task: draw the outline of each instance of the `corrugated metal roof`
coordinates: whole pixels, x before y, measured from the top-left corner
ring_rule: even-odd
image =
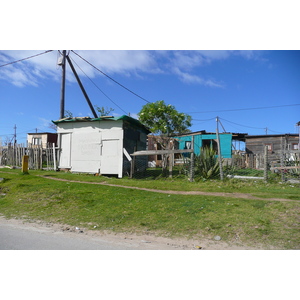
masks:
[[[118,117],[114,116],[101,116],[97,118],[85,117],[79,117],[71,118],[69,117],[54,121],[52,120],[53,123],[57,125],[57,124],[61,123],[72,122],[87,122],[102,121],[106,121],[110,120],[114,121],[123,120],[127,121],[130,123],[134,124],[139,127],[141,127],[146,131],[149,133],[150,133],[149,129],[138,120],[133,118],[126,115],[123,115]]]

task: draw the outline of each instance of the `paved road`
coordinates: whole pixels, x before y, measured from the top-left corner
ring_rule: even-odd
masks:
[[[125,239],[121,237],[91,236],[79,231],[73,232],[67,232],[50,227],[44,226],[12,220],[5,220],[4,218],[0,218],[0,250],[147,250],[174,249],[174,247],[140,239]]]
[[[14,228],[6,226],[0,226],[0,249],[3,250],[119,250],[134,249],[131,247],[127,247],[124,245],[117,245],[109,243],[104,241],[98,240],[88,240],[87,238],[78,236],[67,236],[63,233],[57,232],[48,232],[36,231],[28,229]]]

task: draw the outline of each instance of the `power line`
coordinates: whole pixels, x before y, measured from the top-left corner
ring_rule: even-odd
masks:
[[[4,64],[5,65],[0,65],[0,67],[2,67],[16,63],[26,60],[30,59],[31,58],[39,56],[53,51],[54,50],[47,50],[47,51],[34,55],[33,55],[29,57],[18,60],[8,63]]]
[[[95,66],[81,56],[77,53],[75,51],[71,50],[71,51],[87,63],[98,71],[105,76],[128,91],[138,97],[144,101],[148,103],[152,103],[151,102],[140,96],[123,85],[108,75],[106,74]]]
[[[220,119],[229,123],[244,127],[256,129],[264,129],[266,128],[261,128],[249,126],[244,125],[229,121],[223,118],[220,118]]]
[[[90,77],[81,69],[74,59],[73,59],[69,56],[76,65],[85,75],[96,87],[102,94],[106,97],[115,105],[127,115],[127,112],[124,110],[117,104],[107,95],[102,91]]]
[[[221,110],[209,111],[193,112],[187,112],[188,114],[199,113],[207,113],[222,112],[239,111],[245,110],[249,110],[266,109],[274,108],[287,107],[296,106],[300,106],[300,104],[291,104],[289,105],[283,105],[275,106],[261,107],[247,108],[231,109]]]
[[[220,119],[229,123],[244,127],[249,128],[256,129],[260,129],[270,131],[276,133],[281,133],[283,132],[274,131],[268,128],[269,127],[262,128],[254,127],[240,124],[226,120],[222,118],[220,118]]]

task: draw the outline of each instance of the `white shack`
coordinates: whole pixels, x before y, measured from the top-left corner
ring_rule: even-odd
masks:
[[[97,173],[107,175],[116,175],[120,178],[126,173],[130,171],[130,158],[129,154],[141,150],[146,150],[148,129],[137,120],[128,116],[124,115],[120,117],[107,117],[91,118],[87,117],[81,118],[66,118],[52,122],[57,125],[58,143],[60,151],[58,169],[67,169],[72,172],[93,173]]]

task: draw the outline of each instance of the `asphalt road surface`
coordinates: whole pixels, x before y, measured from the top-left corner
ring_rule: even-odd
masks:
[[[0,225],[0,249],[3,250],[118,250],[135,249],[124,245],[113,244],[99,239],[88,239],[83,236],[67,236],[63,233],[59,232],[49,232],[45,230],[36,230],[32,228],[18,228]]]
[[[34,223],[24,223],[19,220],[7,220],[1,217],[0,220],[0,250],[170,250],[175,248],[168,245],[145,240],[137,238],[134,239],[117,236],[91,236],[80,230],[73,230],[73,232],[67,232],[52,226],[47,227],[47,226]]]

